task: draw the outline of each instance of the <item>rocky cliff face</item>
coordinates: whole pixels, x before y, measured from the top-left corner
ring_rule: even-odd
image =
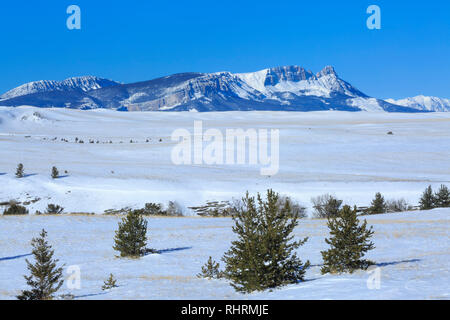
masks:
[[[9,106],[30,105],[40,107],[62,107],[82,109],[105,108],[127,111],[186,111],[190,110],[203,111],[260,110],[312,111],[317,110],[376,111],[417,112],[413,108],[398,106],[385,101],[369,97],[339,77],[333,67],[328,66],[316,74],[299,66],[287,66],[261,70],[256,72],[240,74],[224,72],[206,74],[202,73],[183,73],[143,82],[128,84],[120,84],[113,81],[92,77],[72,78],[61,82],[49,81],[41,81],[27,84],[12,90],[3,95],[0,105]]]

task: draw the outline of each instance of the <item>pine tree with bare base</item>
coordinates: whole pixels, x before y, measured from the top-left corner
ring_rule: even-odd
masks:
[[[32,253],[35,259],[35,263],[33,264],[26,260],[28,270],[31,272],[31,276],[25,276],[27,283],[31,288],[30,290],[24,290],[17,298],[20,300],[51,300],[54,298],[54,294],[59,290],[63,283],[62,267],[57,267],[58,259],[53,259],[54,251],[47,241],[46,242],[47,232],[43,229],[39,238],[34,238],[31,242],[33,249]]]

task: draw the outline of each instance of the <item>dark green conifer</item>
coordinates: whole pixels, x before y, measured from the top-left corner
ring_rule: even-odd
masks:
[[[104,281],[104,285],[102,286],[102,290],[107,290],[112,289],[118,287],[117,282],[117,280],[115,279],[113,274],[111,273],[108,279]]]
[[[59,177],[59,173],[58,169],[54,166],[52,168],[51,176],[53,179],[57,179]]]
[[[422,210],[429,210],[434,208],[435,206],[435,199],[431,185],[426,188],[426,189],[423,193],[421,198],[419,202],[421,211]]]
[[[142,256],[145,252],[145,248],[147,240],[147,222],[139,211],[130,211],[122,220],[119,224],[119,228],[116,232],[115,239],[115,245],[113,248],[118,251],[119,251],[122,257],[137,257]]]
[[[16,175],[17,178],[23,178],[24,176],[24,167],[22,163],[21,163],[19,164],[18,164],[15,175]]]
[[[224,255],[223,260],[226,264],[225,277],[232,281],[232,285],[237,291],[246,292],[259,291],[297,282],[304,279],[304,275],[309,262],[303,264],[294,251],[306,242],[308,238],[295,242],[292,233],[298,222],[298,218],[290,206],[289,201],[285,201],[282,207],[279,203],[279,195],[268,189],[266,202],[258,193],[257,200],[247,194],[242,200],[242,205],[236,209],[233,218],[235,223],[233,230],[239,238],[233,242],[230,250]]]
[[[435,207],[450,207],[450,192],[447,186],[445,185],[441,185],[437,193],[436,191],[435,198],[435,204],[434,202]]]
[[[197,275],[197,277],[202,278],[214,279],[218,279],[222,277],[222,272],[220,272],[219,267],[220,269],[220,264],[214,260],[210,257],[209,257],[208,261],[203,267],[202,265],[202,270],[200,274]]]
[[[366,252],[374,248],[374,244],[370,240],[374,232],[371,226],[368,230],[366,221],[360,226],[357,218],[356,207],[352,210],[349,206],[345,205],[337,217],[328,219],[328,227],[330,231],[330,239],[325,239],[326,243],[330,245],[330,249],[321,252],[324,262],[321,273],[333,273],[352,272],[357,269],[367,269],[373,262],[362,259]]]
[[[369,213],[372,214],[378,214],[385,213],[387,210],[387,208],[385,200],[383,196],[379,193],[380,192],[376,193],[375,197],[372,201],[371,206],[369,209]]]
[[[50,300],[54,298],[54,294],[59,290],[63,283],[62,267],[57,267],[58,259],[53,259],[54,251],[47,241],[46,242],[47,232],[43,229],[39,238],[34,238],[31,242],[33,249],[32,253],[35,259],[35,264],[31,264],[27,259],[26,261],[28,270],[31,272],[31,276],[25,276],[27,283],[31,288],[31,290],[25,290],[20,295],[16,297],[20,300]]]

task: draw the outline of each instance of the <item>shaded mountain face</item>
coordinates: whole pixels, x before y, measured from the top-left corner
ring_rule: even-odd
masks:
[[[14,89],[1,96],[0,105],[7,106],[29,105],[39,107],[63,107],[79,109],[105,108],[126,111],[199,111],[268,110],[301,111],[328,110],[362,111],[418,112],[417,109],[396,105],[385,101],[369,97],[348,83],[339,78],[333,67],[328,66],[316,74],[299,66],[286,66],[267,69],[251,73],[235,74],[224,72],[206,74],[202,73],[182,73],[139,83],[123,84],[108,80],[93,77],[73,78],[61,82],[49,81],[34,82]]]

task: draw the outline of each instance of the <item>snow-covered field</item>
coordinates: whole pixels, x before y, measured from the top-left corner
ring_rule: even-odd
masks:
[[[327,232],[325,220],[302,220],[295,232],[296,237],[310,236],[310,240],[297,251],[302,260],[310,259],[312,266],[306,273],[306,281],[269,292],[256,293],[248,295],[237,294],[225,280],[196,279],[196,275],[210,255],[218,261],[234,239],[231,229],[232,219],[218,218],[151,218],[148,223],[149,229],[150,247],[164,251],[160,254],[146,256],[138,260],[116,258],[117,253],[112,249],[114,233],[119,217],[107,216],[56,216],[0,217],[0,299],[13,299],[26,285],[22,275],[27,273],[25,260],[30,252],[29,242],[43,227],[49,232],[49,241],[54,244],[55,254],[66,266],[77,265],[81,271],[81,290],[69,290],[65,285],[60,293],[71,293],[80,299],[450,299],[449,253],[450,209],[437,209],[426,212],[418,211],[406,213],[367,216],[368,223],[375,229],[374,242],[377,247],[366,256],[378,263],[380,278],[380,289],[368,289],[367,282],[370,275],[364,271],[340,275],[320,275],[321,251],[327,247],[324,241]],[[109,292],[102,291],[101,287],[110,273],[114,274],[120,286]]]
[[[102,213],[106,210],[127,207],[141,207],[148,202],[178,201],[190,215],[188,207],[202,204],[208,200],[227,200],[240,197],[248,190],[252,193],[263,192],[268,188],[289,196],[310,208],[310,198],[325,193],[332,193],[351,205],[367,206],[376,192],[382,192],[387,199],[402,198],[415,205],[426,186],[450,185],[450,113],[414,114],[327,112],[294,113],[282,112],[167,113],[142,112],[124,113],[105,110],[85,111],[23,107],[0,109],[0,202],[15,200],[27,203],[32,214],[37,210],[44,211],[49,203],[60,204],[67,212]],[[381,289],[370,291],[365,283],[369,276],[365,271],[350,275],[320,275],[321,250],[325,248],[326,221],[305,219],[295,232],[300,237],[310,236],[310,241],[298,251],[301,258],[310,260],[313,266],[306,273],[306,282],[269,292],[240,296],[224,281],[206,281],[195,277],[209,256],[219,259],[229,246],[233,236],[230,219],[186,218],[154,218],[149,220],[150,246],[164,251],[159,255],[150,255],[138,260],[117,259],[112,248],[114,233],[119,217],[109,216],[55,216],[0,217],[0,299],[12,298],[26,285],[22,275],[26,273],[25,259],[30,252],[29,242],[42,228],[46,229],[62,263],[81,266],[82,290],[69,290],[79,298],[106,299],[120,298],[153,299],[257,299],[326,299],[331,298],[360,299],[449,299],[449,225],[450,209],[437,209],[426,212],[419,211],[367,217],[368,222],[374,226],[376,248],[368,257],[378,263],[381,270]],[[261,176],[259,165],[203,165],[175,166],[171,160],[171,152],[176,143],[170,139],[173,130],[183,128],[193,131],[194,120],[202,120],[204,129],[215,128],[224,132],[228,128],[280,129],[280,168],[277,175]],[[101,292],[101,285],[111,271],[118,279],[120,287],[110,292]],[[18,163],[24,163],[26,176],[18,180],[14,175]],[[54,180],[50,178],[51,166],[57,167],[63,177]],[[84,144],[74,143],[77,136]]]
[[[328,112],[295,113],[283,112],[173,113],[146,112],[124,113],[104,110],[86,111],[59,109],[0,108],[0,201],[41,199],[29,206],[31,212],[45,209],[48,203],[60,204],[69,212],[90,212],[101,213],[105,210],[127,207],[141,207],[147,202],[163,202],[175,200],[185,207],[200,205],[209,200],[226,200],[242,196],[248,190],[253,193],[271,188],[294,198],[309,207],[311,197],[328,192],[342,198],[346,203],[367,206],[377,191],[381,192],[388,198],[403,198],[416,205],[422,191],[430,184],[434,187],[450,182],[450,113],[413,114]],[[278,174],[271,176],[261,176],[259,165],[174,165],[171,160],[171,152],[176,143],[169,138],[175,129],[185,128],[193,132],[194,120],[202,120],[204,129],[216,128],[224,132],[228,128],[274,128],[280,130],[280,168]],[[14,173],[18,163],[23,163],[27,176],[23,179],[16,179]],[[64,177],[56,180],[50,179],[51,166],[56,166]],[[84,140],[84,144],[74,143],[75,137]],[[88,144],[89,138],[100,143]]]

